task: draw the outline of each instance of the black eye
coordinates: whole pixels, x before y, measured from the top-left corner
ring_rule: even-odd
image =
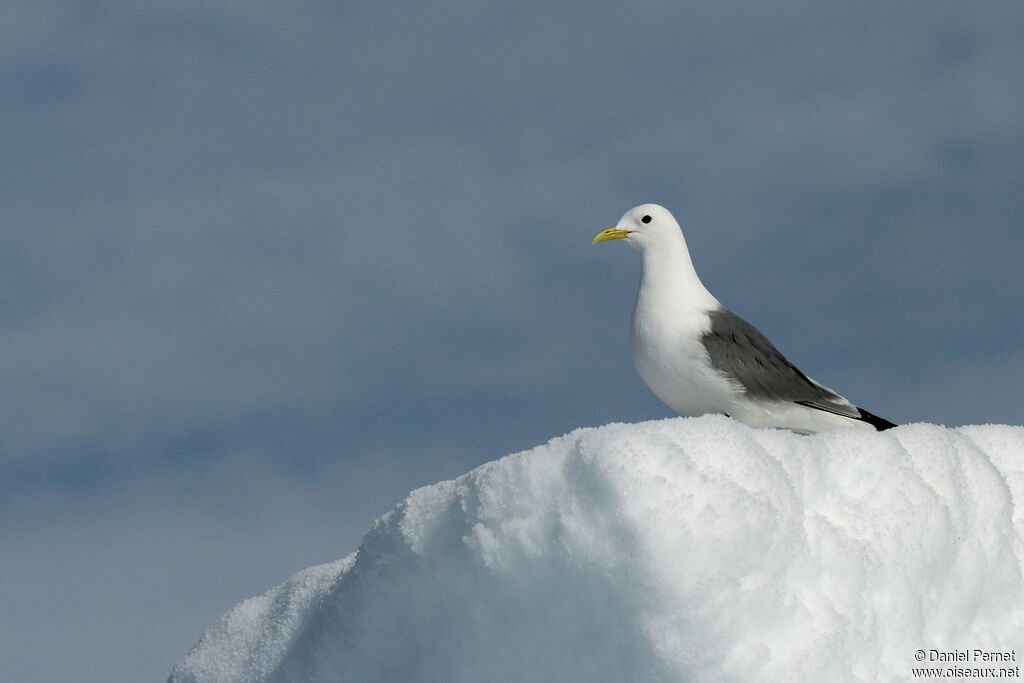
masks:
[[[652,219],[650,215],[645,215],[641,218],[642,223],[646,224],[650,223]]]

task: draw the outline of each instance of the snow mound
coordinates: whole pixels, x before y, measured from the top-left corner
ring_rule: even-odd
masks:
[[[721,416],[577,430],[546,445],[489,463],[455,480],[419,489],[372,526],[355,556],[306,570],[264,596],[244,601],[227,613],[173,670],[170,681],[690,681],[905,681],[917,667],[953,667],[937,653],[1024,651],[1024,427],[987,425],[950,429],[919,423],[880,433],[845,428],[811,436],[749,428]],[[1020,666],[1018,662],[995,664],[967,660],[956,667]]]

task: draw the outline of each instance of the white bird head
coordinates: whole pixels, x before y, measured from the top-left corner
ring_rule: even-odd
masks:
[[[680,226],[668,210],[658,204],[644,204],[628,210],[616,225],[601,231],[592,239],[592,244],[617,239],[624,239],[633,247],[642,251],[652,246],[681,241],[682,235]]]

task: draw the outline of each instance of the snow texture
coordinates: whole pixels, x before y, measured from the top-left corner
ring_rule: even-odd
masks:
[[[1016,651],[1018,667],[1024,646],[1024,427],[989,425],[952,429],[917,423],[881,433],[844,428],[811,436],[775,430],[754,430],[722,416],[577,430],[540,447],[491,462],[457,479],[419,489],[370,528],[357,553],[337,562],[307,569],[265,595],[242,602],[224,616],[174,668],[170,681],[709,681],[910,681],[916,650]]]

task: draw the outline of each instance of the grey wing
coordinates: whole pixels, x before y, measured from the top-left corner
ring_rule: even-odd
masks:
[[[784,357],[760,331],[727,309],[722,308],[709,313],[711,327],[702,339],[712,366],[740,384],[750,398],[768,400],[787,401],[860,420],[860,411],[847,400],[810,379]]]

